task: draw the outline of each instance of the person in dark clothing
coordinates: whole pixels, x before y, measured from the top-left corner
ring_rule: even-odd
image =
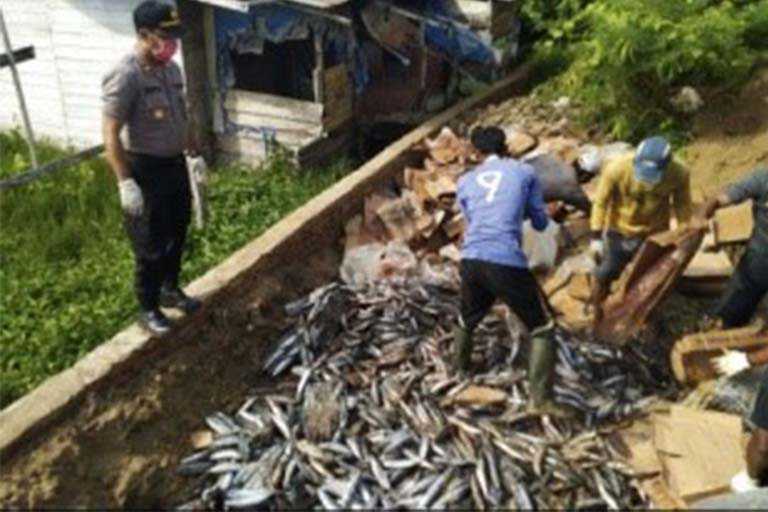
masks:
[[[497,298],[503,300],[521,319],[531,333],[532,345],[530,356],[529,375],[533,408],[541,413],[565,416],[569,412],[551,399],[556,353],[553,323],[545,313],[538,285],[528,267],[527,259],[522,249],[522,224],[525,219],[530,219],[535,230],[544,230],[549,222],[540,184],[533,167],[510,158],[502,158],[506,151],[504,132],[496,127],[476,128],[471,135],[472,143],[485,157],[485,161],[462,177],[458,182],[457,199],[467,224],[462,251],[460,268],[461,284],[461,324],[455,329],[454,366],[457,372],[469,372],[473,346],[472,333],[492,307]]]
[[[141,310],[140,323],[154,334],[164,334],[170,330],[170,323],[158,307],[176,307],[189,314],[198,309],[201,302],[186,295],[179,287],[182,254],[191,214],[190,186],[184,151],[197,152],[188,134],[183,78],[179,66],[172,61],[183,31],[176,8],[153,0],[142,2],[134,11],[134,22],[138,38],[135,50],[124,58],[103,79],[103,130],[107,159],[117,178],[126,231],[130,237],[136,263],[135,286]]]
[[[761,384],[750,420],[756,430],[752,435],[748,444],[746,456],[748,474],[759,486],[768,486],[768,372],[764,372]]]
[[[710,219],[718,208],[740,203],[749,199],[753,200],[754,229],[746,250],[729,282],[725,292],[715,313],[721,319],[724,327],[729,328],[741,327],[749,322],[757,309],[759,303],[768,290],[768,166],[755,170],[743,180],[731,186],[725,191],[707,202],[704,208],[704,216]]]
[[[591,202],[582,188],[580,182],[586,180],[580,176],[593,176],[585,172],[581,174],[574,167],[549,154],[544,153],[523,161],[533,167],[542,186],[543,197],[545,202],[560,201],[577,209],[589,215],[591,210]]]

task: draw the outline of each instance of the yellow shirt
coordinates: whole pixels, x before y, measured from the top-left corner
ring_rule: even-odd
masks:
[[[605,228],[616,231],[625,236],[645,236],[669,229],[671,211],[674,206],[677,221],[682,224],[690,221],[692,210],[689,173],[686,167],[677,161],[672,161],[667,168],[662,179],[658,184],[652,185],[641,182],[634,177],[633,152],[612,161],[603,169],[592,209],[590,226],[593,231],[601,231]]]

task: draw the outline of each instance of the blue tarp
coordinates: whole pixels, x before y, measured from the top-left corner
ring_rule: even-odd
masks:
[[[456,23],[445,22],[439,25],[427,24],[426,39],[428,45],[436,51],[448,56],[458,63],[472,62],[494,66],[498,64],[497,55],[493,48],[479,37],[476,33]],[[432,16],[441,20],[447,20],[455,16],[450,7],[450,3],[443,0],[423,0],[419,5],[426,17]]]
[[[350,69],[354,70],[354,81],[357,91],[361,92],[370,81],[367,69],[357,52],[353,34],[350,30],[331,21],[302,13],[285,6],[272,5],[261,7],[252,7],[248,14],[221,8],[215,8],[215,21],[220,83],[225,89],[233,86],[234,78],[229,51],[234,50],[240,53],[262,53],[265,40],[276,43],[294,40],[303,40],[309,38],[315,32],[323,33],[325,37],[325,50],[326,55],[339,61],[348,63]]]
[[[445,24],[437,25],[428,24],[425,31],[426,44],[434,50],[450,57],[457,63],[473,62],[492,66],[497,64],[497,59],[494,50],[480,39],[474,32],[458,26]]]

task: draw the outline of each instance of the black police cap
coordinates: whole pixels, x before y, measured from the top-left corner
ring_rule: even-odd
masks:
[[[174,6],[154,0],[146,0],[136,7],[133,14],[135,27],[137,32],[141,29],[154,30],[159,30],[171,37],[176,38],[181,38],[185,31],[181,24],[178,12]]]

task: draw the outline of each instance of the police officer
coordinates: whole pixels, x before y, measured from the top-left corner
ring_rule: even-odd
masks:
[[[572,412],[555,404],[551,397],[556,355],[554,325],[545,312],[537,283],[529,268],[521,243],[523,221],[528,218],[536,230],[545,230],[549,221],[540,183],[535,170],[530,165],[505,157],[505,134],[499,127],[475,128],[471,135],[472,144],[485,156],[485,161],[460,179],[458,185],[457,198],[467,224],[461,256],[461,325],[456,327],[454,335],[454,369],[461,374],[469,370],[473,346],[472,335],[474,330],[491,308],[496,298],[503,300],[523,322],[531,333],[532,346],[530,353],[528,378],[530,382],[533,409],[540,413],[567,416]]]
[[[187,296],[179,287],[182,252],[191,213],[190,187],[184,154],[185,149],[196,154],[197,148],[188,136],[183,78],[179,67],[173,61],[183,29],[175,7],[152,0],[140,4],[134,11],[134,23],[137,34],[135,50],[123,58],[103,79],[103,133],[107,159],[117,178],[121,205],[124,212],[125,224],[135,257],[135,287],[141,309],[140,323],[154,335],[169,332],[170,323],[158,306],[179,308],[188,314],[199,308],[201,302]]]

